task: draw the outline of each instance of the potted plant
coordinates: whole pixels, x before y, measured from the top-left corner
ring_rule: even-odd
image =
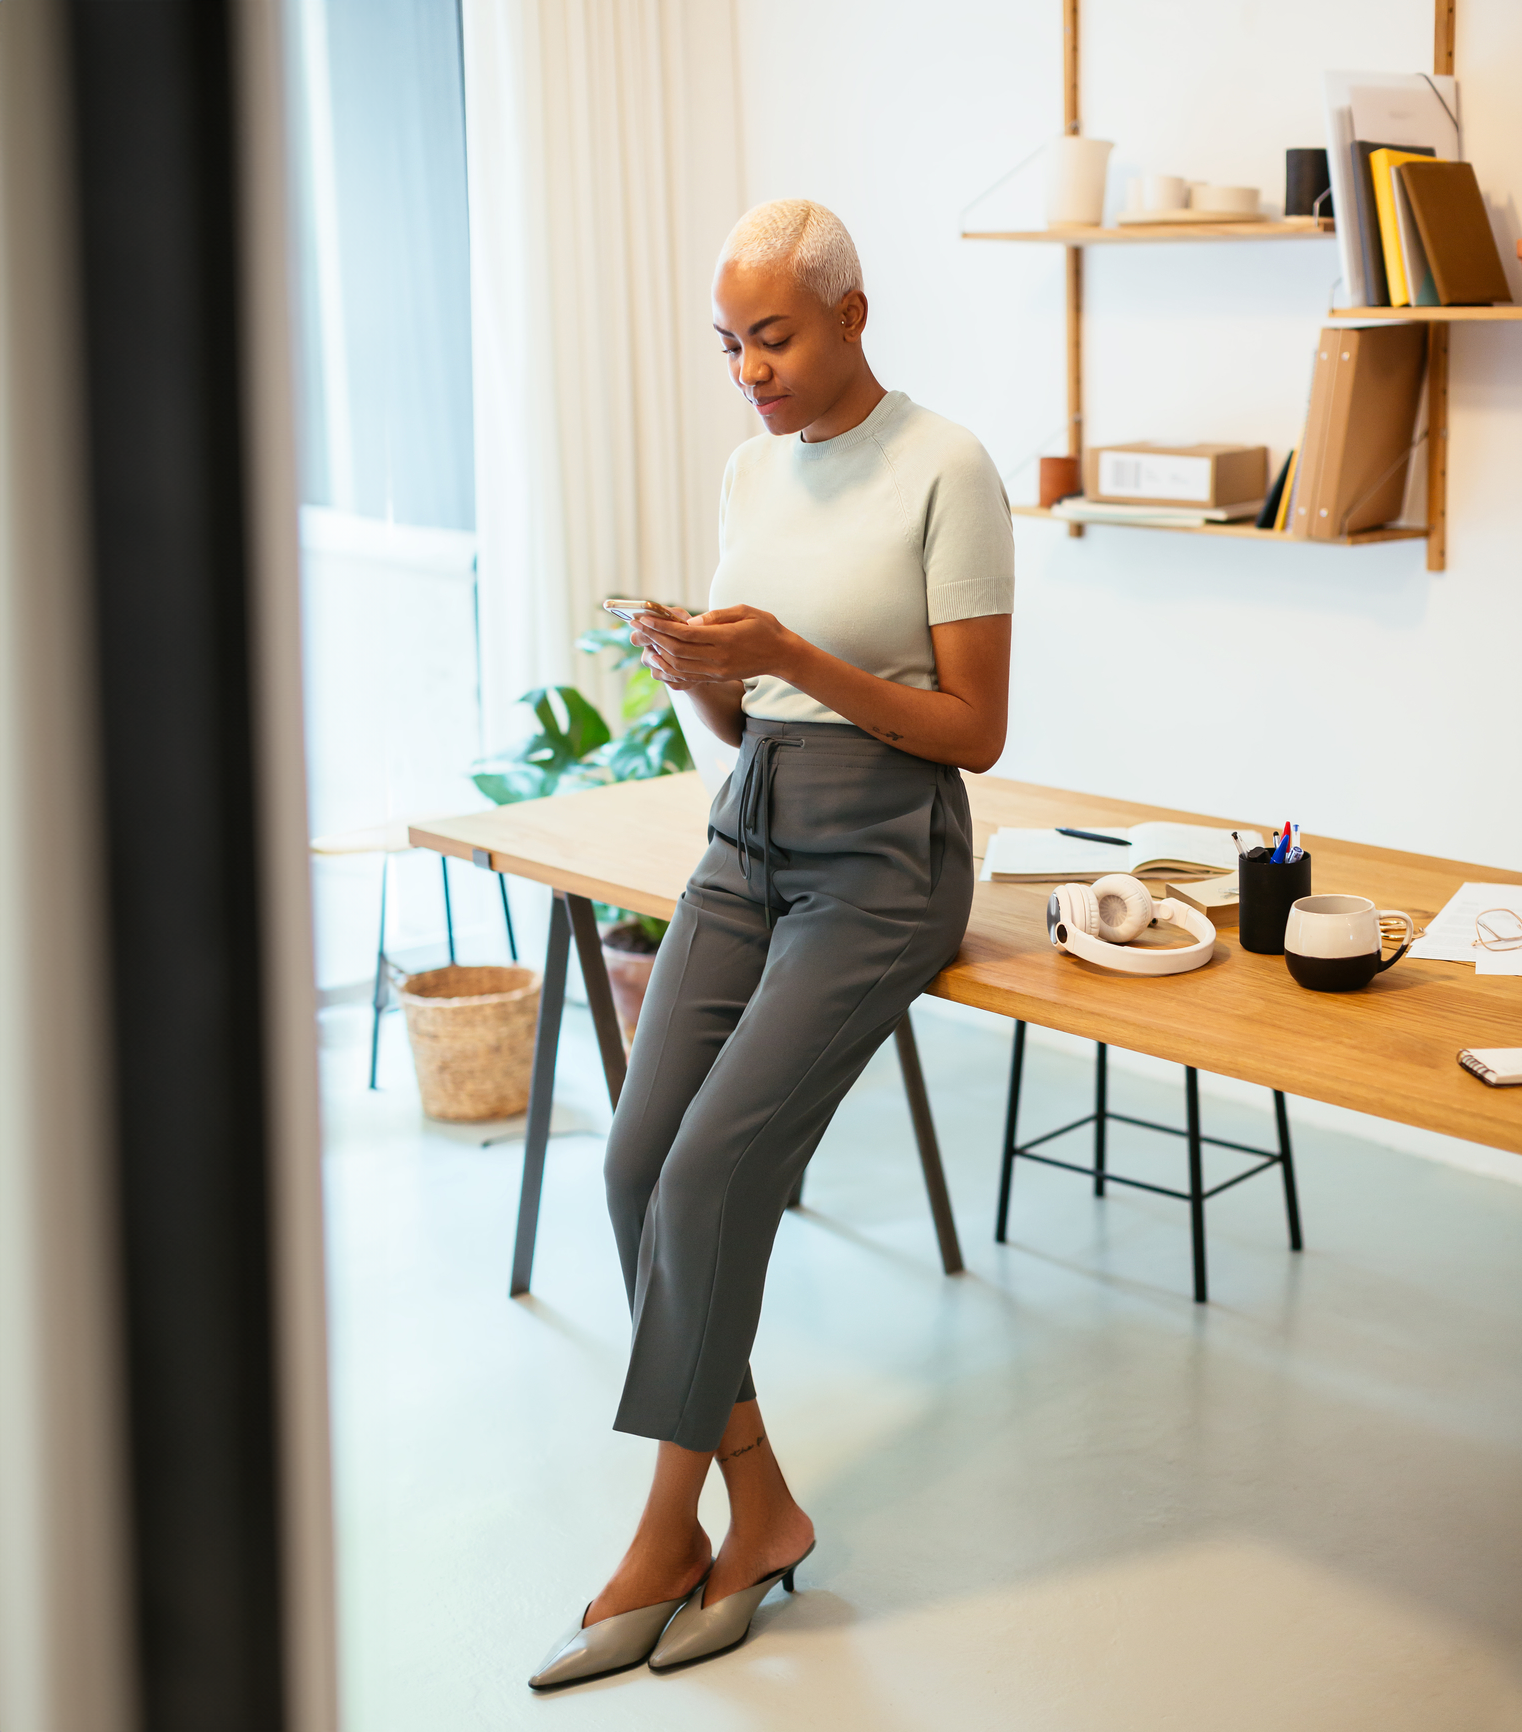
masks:
[[[627,673],[621,708],[625,730],[615,738],[599,710],[574,686],[536,688],[522,697],[538,720],[539,730],[507,750],[474,766],[472,778],[479,790],[499,804],[544,797],[560,791],[675,773],[694,767],[680,725],[663,687],[641,664],[639,651],[631,645],[629,626],[589,629],[577,641],[583,653],[615,652],[615,670]],[[658,946],[668,925],[667,921],[598,903],[604,959],[626,1042],[632,1039]]]

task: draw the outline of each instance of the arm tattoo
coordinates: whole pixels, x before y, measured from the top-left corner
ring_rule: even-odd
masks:
[[[870,731],[891,742],[897,742],[903,738],[902,734],[887,729],[872,727]]]

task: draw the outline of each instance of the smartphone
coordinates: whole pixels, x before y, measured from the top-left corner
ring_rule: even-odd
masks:
[[[662,619],[677,620],[678,616],[662,604],[650,600],[622,598],[604,600],[603,608],[630,623],[640,614],[650,614]]]

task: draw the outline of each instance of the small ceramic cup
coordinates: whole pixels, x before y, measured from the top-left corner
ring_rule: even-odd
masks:
[[[1370,899],[1348,895],[1316,895],[1299,898],[1290,909],[1284,937],[1284,951],[1289,972],[1298,984],[1311,990],[1341,992],[1360,989],[1403,956],[1415,937],[1415,924],[1407,913],[1377,909]],[[1389,958],[1381,960],[1380,917],[1404,922],[1407,937]]]
[[[1180,176],[1150,174],[1143,177],[1142,190],[1143,209],[1150,211],[1163,211],[1187,209],[1189,194],[1188,183]]]

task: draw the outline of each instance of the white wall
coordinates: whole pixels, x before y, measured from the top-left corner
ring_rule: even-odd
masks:
[[[1019,519],[1011,734],[1001,774],[1266,822],[1295,816],[1306,830],[1515,868],[1522,864],[1522,805],[1516,761],[1522,738],[1522,522],[1522,327],[1452,329],[1449,570],[1428,575],[1422,542],[1351,548],[1260,545],[1110,527],[1073,542],[1056,526]],[[868,352],[882,382],[973,428],[1007,471],[1061,427],[1065,410],[1061,251],[960,241],[959,210],[1062,125],[1060,0],[879,0],[739,0],[749,199],[810,195],[838,210],[858,239],[873,310]],[[1082,0],[1084,131],[1116,142],[1112,180],[1143,169],[1261,187],[1282,202],[1284,149],[1322,143],[1322,67],[1430,70],[1432,0]],[[1334,242],[1089,249],[1086,406],[1090,442],[1149,437],[1265,441],[1278,458],[1300,435],[1313,344],[1338,271]],[[1464,0],[1456,52],[1467,150],[1490,197],[1519,300],[1515,247],[1522,190],[1522,9],[1512,0]],[[1040,182],[1027,178],[979,206],[977,227],[1038,215]],[[1015,501],[1034,499],[1034,465],[1010,479]]]
[[[1001,771],[1020,778],[1269,821],[1293,814],[1307,830],[1513,867],[1522,862],[1522,800],[1503,797],[1504,759],[1522,739],[1522,571],[1515,477],[1522,468],[1522,328],[1453,328],[1449,570],[1429,576],[1421,543],[1320,550],[1103,528],[1073,542],[1056,526],[1020,520],[1012,729]],[[1063,419],[1062,259],[1058,249],[960,242],[958,210],[1061,125],[1060,0],[955,0],[863,6],[852,0],[739,0],[749,198],[813,195],[840,211],[858,239],[873,307],[869,352],[882,380],[976,430],[1004,470],[1014,466]],[[1142,168],[1260,186],[1282,201],[1284,148],[1322,143],[1322,67],[1431,68],[1432,0],[1147,0],[1083,0],[1084,130],[1116,141],[1114,177]],[[1263,440],[1279,455],[1299,437],[1313,343],[1338,270],[1334,242],[1089,249],[1088,408],[1090,442],[1142,437]],[[1522,10],[1511,0],[1467,0],[1459,15],[1458,63],[1468,151],[1494,201],[1515,284],[1522,164]],[[979,217],[1018,214],[1015,189],[979,207]],[[1034,467],[1012,478],[1012,498],[1034,498]]]

